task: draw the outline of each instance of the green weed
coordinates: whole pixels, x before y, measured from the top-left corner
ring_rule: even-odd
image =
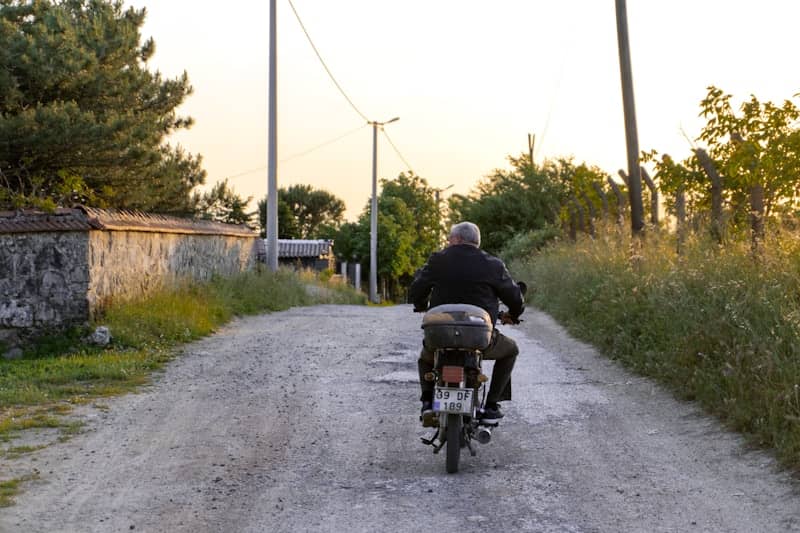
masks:
[[[206,336],[236,316],[283,310],[290,307],[320,303],[364,303],[365,298],[345,286],[321,283],[310,273],[296,274],[285,269],[275,273],[248,273],[229,279],[217,278],[208,283],[186,283],[176,289],[153,294],[142,300],[112,305],[96,318],[96,324],[108,325],[114,341],[108,348],[90,347],[83,342],[86,332],[78,329],[45,338],[27,349],[22,359],[12,361],[0,360],[0,440],[8,440],[13,432],[39,427],[61,427],[62,423],[55,416],[71,409],[71,405],[91,402],[95,399],[125,393],[149,382],[150,376],[172,358],[175,346]],[[306,289],[311,285],[318,288],[313,291]]]
[[[4,507],[8,507],[14,504],[13,497],[19,493],[21,484],[38,478],[37,474],[4,481],[0,481],[0,508]]]
[[[675,243],[668,237],[649,234],[640,254],[632,261],[630,241],[611,234],[592,239],[553,245],[513,267],[520,278],[532,283],[531,299],[575,334],[639,373],[656,378],[676,392],[680,397],[696,401],[757,444],[775,449],[779,458],[790,468],[800,469],[800,242],[785,236],[766,243],[764,256],[756,259],[751,255],[748,242],[732,242],[722,248],[700,239],[689,243],[683,256],[675,255]]]

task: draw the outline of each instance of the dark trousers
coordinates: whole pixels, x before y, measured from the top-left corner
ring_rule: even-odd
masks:
[[[515,341],[496,330],[494,330],[491,344],[484,353],[483,360],[495,360],[490,386],[486,400],[486,404],[493,404],[498,402],[511,400],[511,375],[519,350]],[[418,362],[421,391],[421,401],[432,401],[435,383],[424,379],[426,373],[433,371],[434,367],[434,352],[423,346]]]

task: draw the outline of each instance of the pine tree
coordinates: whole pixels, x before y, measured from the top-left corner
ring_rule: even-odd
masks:
[[[156,50],[152,38],[142,42],[140,31],[146,15],[145,9],[124,8],[121,0],[0,0],[0,186],[0,204],[5,207],[34,206],[47,207],[81,202],[93,205],[187,215],[192,211],[190,191],[206,179],[200,158],[168,144],[165,139],[176,130],[190,127],[193,119],[177,115],[176,109],[192,91],[186,72],[174,79],[164,79],[158,71],[149,71],[147,63]]]

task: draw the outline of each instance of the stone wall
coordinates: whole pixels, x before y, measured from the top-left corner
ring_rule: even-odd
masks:
[[[254,267],[257,257],[258,234],[246,227],[129,212],[106,211],[88,208],[58,210],[50,214],[31,212],[0,213],[0,341],[7,347],[18,343],[21,337],[38,334],[49,329],[84,323],[106,303],[145,296],[149,292],[187,279],[205,281],[215,275],[230,276]]]
[[[0,341],[13,345],[19,331],[38,330],[82,322],[88,317],[89,311],[87,292],[89,284],[88,257],[88,246],[89,240],[87,232],[55,232],[51,233],[22,233],[0,234]]]
[[[209,280],[213,275],[230,276],[252,268],[255,263],[255,236],[249,238],[236,236],[216,235],[189,235],[185,234],[120,231],[94,231],[89,233],[88,262],[89,277],[88,298],[90,308],[94,310],[111,300],[116,301],[139,297],[151,291],[184,279],[203,281]]]

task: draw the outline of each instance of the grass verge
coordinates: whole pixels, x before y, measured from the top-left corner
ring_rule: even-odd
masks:
[[[33,480],[38,477],[34,475],[12,479],[4,481],[0,481],[0,508],[8,507],[14,504],[13,497],[17,495],[20,491],[20,485],[25,482]]]
[[[317,282],[312,274],[282,270],[276,273],[247,273],[233,278],[215,279],[205,284],[188,284],[176,289],[153,294],[142,300],[110,306],[95,322],[108,326],[114,339],[111,346],[104,348],[90,346],[84,343],[85,331],[76,330],[44,339],[27,349],[22,359],[13,361],[0,360],[0,442],[8,442],[19,430],[60,427],[63,439],[81,429],[59,415],[69,413],[71,406],[127,392],[148,382],[152,373],[169,361],[176,346],[206,336],[236,316],[283,310],[296,306],[326,303],[364,304],[365,297],[342,284]]]
[[[517,275],[535,287],[531,299],[574,334],[637,372],[660,380],[684,399],[695,400],[758,445],[774,449],[780,461],[795,472],[800,471],[800,242],[793,239],[772,239],[766,243],[764,255],[756,261],[750,253],[748,243],[731,243],[722,249],[701,240],[689,243],[684,254],[678,258],[671,237],[650,234],[636,261],[631,261],[630,242],[614,235],[552,245],[536,255],[512,265]]]

